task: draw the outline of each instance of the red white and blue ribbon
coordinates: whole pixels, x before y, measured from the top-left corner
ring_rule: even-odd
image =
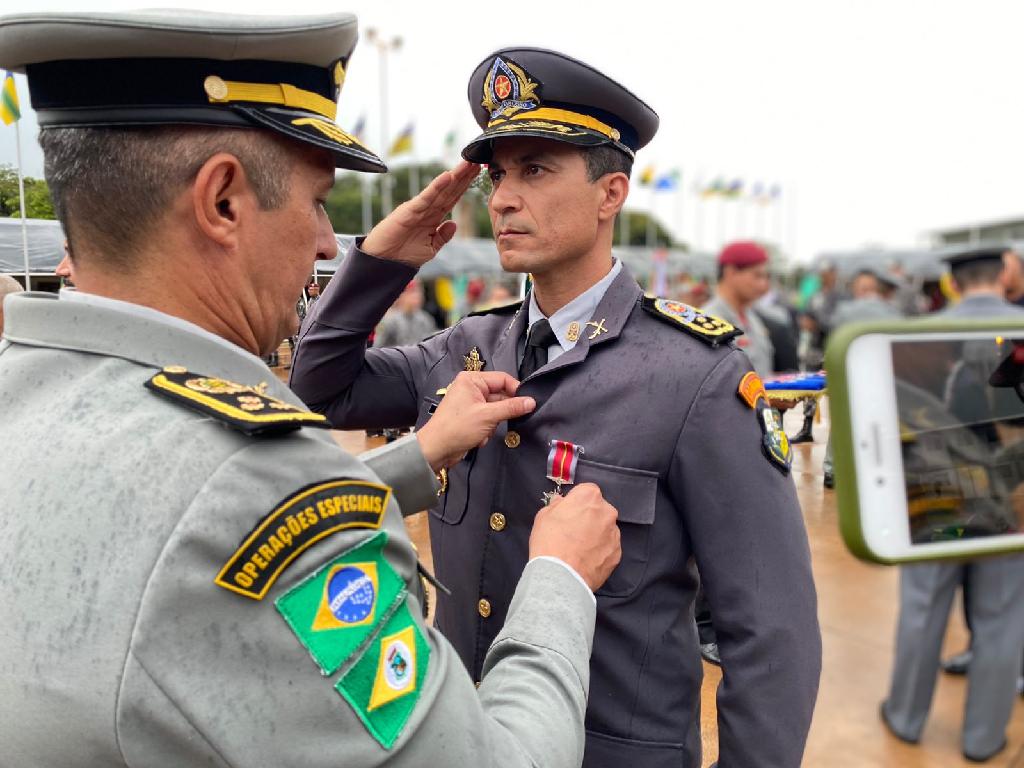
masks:
[[[550,449],[547,462],[547,478],[553,481],[559,489],[562,485],[570,485],[574,483],[579,456],[583,453],[583,447],[570,442],[553,439],[550,443]]]

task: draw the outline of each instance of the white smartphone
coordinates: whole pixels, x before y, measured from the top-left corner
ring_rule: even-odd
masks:
[[[1003,335],[990,330],[892,333],[873,332],[858,336],[848,343],[844,368],[849,412],[850,449],[855,470],[845,491],[856,493],[861,543],[867,551],[856,553],[887,562],[974,556],[1024,549],[1024,383],[1024,329]]]

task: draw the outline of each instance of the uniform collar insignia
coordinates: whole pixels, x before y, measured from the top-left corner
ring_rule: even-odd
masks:
[[[479,349],[474,346],[464,357],[465,371],[475,372],[483,370],[487,363],[481,357]]]
[[[507,119],[519,113],[540,108],[540,96],[538,92],[542,84],[532,79],[524,69],[510,60],[503,59],[496,56],[494,62],[484,81],[482,105],[489,112],[490,120]]]

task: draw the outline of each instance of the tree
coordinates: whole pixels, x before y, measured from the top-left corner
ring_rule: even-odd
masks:
[[[30,218],[45,219],[55,219],[56,215],[46,180],[24,177],[26,217]],[[0,165],[0,217],[20,217],[20,203],[17,173],[13,167],[6,165]]]

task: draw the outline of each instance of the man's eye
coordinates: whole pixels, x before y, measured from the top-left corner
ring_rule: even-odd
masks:
[[[497,171],[493,171],[488,174],[492,183],[496,183],[499,182],[503,175],[503,172]]]
[[[538,165],[528,165],[525,171],[527,175],[536,175],[540,173],[543,169]]]

